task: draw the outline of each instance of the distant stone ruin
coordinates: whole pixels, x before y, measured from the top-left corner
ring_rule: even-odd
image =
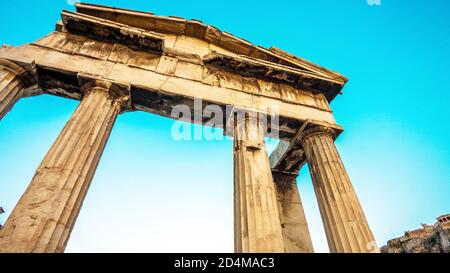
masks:
[[[405,232],[405,235],[388,241],[386,246],[381,247],[381,253],[450,253],[450,214],[449,214],[438,217],[434,225],[421,224],[423,228]]]

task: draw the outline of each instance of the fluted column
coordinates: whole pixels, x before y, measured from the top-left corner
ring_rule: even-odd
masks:
[[[11,110],[14,105],[20,98],[24,96],[23,89],[29,87],[36,83],[36,76],[33,66],[31,71],[24,68],[12,62],[5,59],[0,58],[0,120]]]
[[[0,232],[0,252],[63,252],[100,159],[117,116],[120,111],[124,97],[122,90],[111,83],[95,81],[89,81],[83,88],[85,95],[78,107],[50,149],[38,168],[28,188],[21,198]]]
[[[275,190],[268,156],[265,148],[263,128],[263,124],[256,117],[252,118],[247,115],[244,117],[238,118],[235,123],[234,138],[234,193],[235,233],[235,252],[284,252],[284,245]]]
[[[298,188],[296,180],[297,174],[293,174],[276,172],[272,172],[276,188],[277,198],[280,217],[280,221],[282,228],[284,243],[286,253],[310,253],[314,252],[311,238]]]
[[[332,129],[325,127],[317,126],[303,132],[300,137],[301,142],[305,152],[319,206],[320,211],[324,225],[330,252],[346,253],[353,252],[379,252],[363,211],[334,143],[333,136],[336,133]]]

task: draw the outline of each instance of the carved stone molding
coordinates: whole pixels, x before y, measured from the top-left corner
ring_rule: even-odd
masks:
[[[97,75],[88,74],[82,73],[78,73],[78,80],[81,92],[86,96],[93,92],[104,92],[112,103],[120,103],[121,112],[127,112],[132,110],[131,98],[130,91],[131,87],[130,84],[112,81]]]
[[[300,133],[296,141],[302,145],[307,138],[312,137],[315,135],[320,134],[326,134],[330,136],[333,140],[338,134],[337,131],[333,128],[326,126],[318,125],[316,125]]]

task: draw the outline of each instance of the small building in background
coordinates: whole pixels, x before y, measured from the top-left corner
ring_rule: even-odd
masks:
[[[422,224],[422,228],[405,232],[405,235],[388,241],[387,244],[380,249],[382,253],[450,253],[450,213],[439,217],[434,225],[430,225]]]

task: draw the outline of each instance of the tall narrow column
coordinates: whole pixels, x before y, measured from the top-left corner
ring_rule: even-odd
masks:
[[[288,253],[310,253],[314,252],[312,242],[305,215],[296,180],[297,174],[293,174],[276,172],[272,172],[276,188],[279,212],[283,235],[285,250]]]
[[[0,58],[0,120],[11,110],[14,105],[20,98],[24,96],[24,88],[32,86],[36,83],[36,75],[34,71],[34,65],[31,71],[24,68],[12,62],[5,59]]]
[[[265,147],[263,124],[258,118],[245,115],[242,117],[238,117],[235,124],[234,137],[234,198],[235,228],[235,252],[284,252],[284,246],[275,189],[268,157]]]
[[[124,91],[111,83],[92,81],[85,84],[84,89],[85,95],[78,107],[50,149],[38,168],[28,188],[21,198],[0,232],[0,252],[63,252],[87,191],[89,187],[113,126],[116,117],[121,109]]]
[[[331,252],[345,253],[354,252],[379,252],[376,242],[370,229],[361,206],[333,141],[334,130],[326,127],[318,126],[307,130],[301,134],[300,139],[305,152],[319,206],[320,211],[324,225],[329,247]]]

